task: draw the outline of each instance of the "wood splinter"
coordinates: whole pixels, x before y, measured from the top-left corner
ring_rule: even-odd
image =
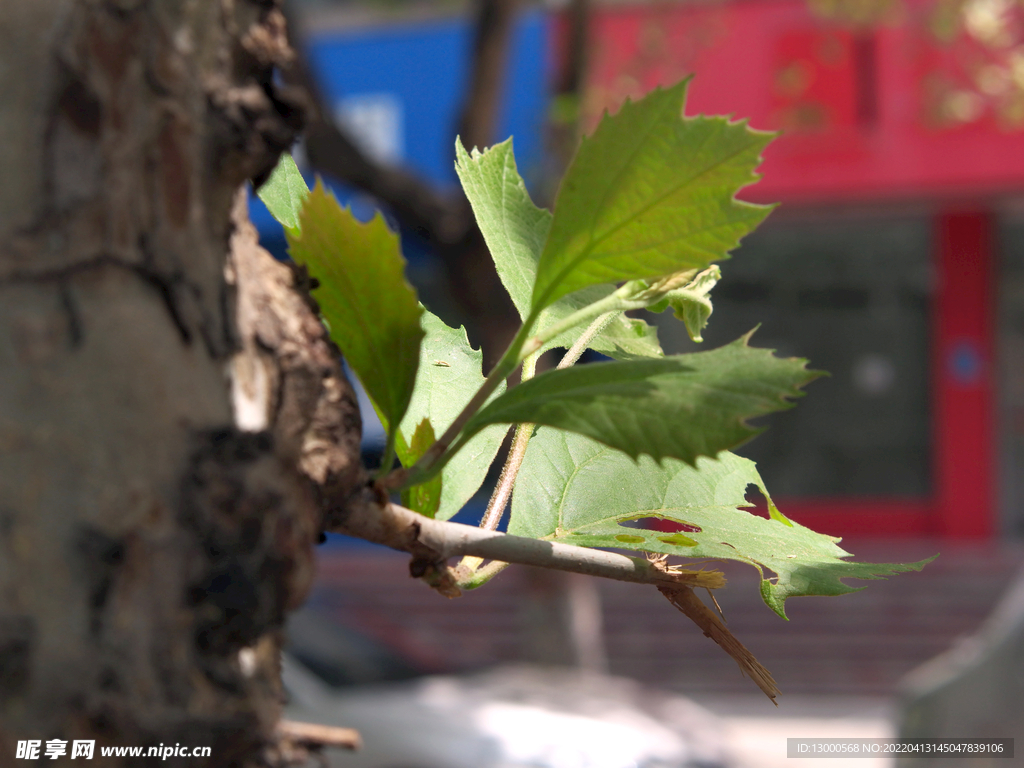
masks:
[[[740,667],[770,699],[777,706],[776,697],[780,692],[771,674],[753,655],[724,625],[718,617],[696,596],[691,588],[683,585],[675,586],[658,585],[659,591],[678,609],[692,621],[709,637],[717,643],[737,662]]]
[[[353,750],[361,749],[362,743],[361,736],[357,730],[350,728],[338,727],[312,723],[284,720],[280,720],[276,727],[277,734],[280,738],[307,749],[315,750],[327,747],[337,747]]]

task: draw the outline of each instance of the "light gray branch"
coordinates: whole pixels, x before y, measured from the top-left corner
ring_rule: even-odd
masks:
[[[599,550],[511,535],[452,522],[433,520],[395,504],[382,504],[368,488],[360,497],[353,499],[344,518],[330,525],[329,530],[354,536],[413,554],[413,575],[427,575],[432,565],[449,593],[458,593],[453,586],[458,574],[452,573],[444,564],[449,558],[467,556],[554,569],[630,582],[668,586],[682,585],[714,589],[724,585],[725,579],[721,572],[669,567],[660,562]]]

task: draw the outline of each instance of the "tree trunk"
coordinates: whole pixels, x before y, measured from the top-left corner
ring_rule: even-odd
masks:
[[[273,0],[0,0],[0,166],[5,174],[0,189],[0,766],[13,765],[19,740],[68,741],[58,766],[70,758],[73,740],[95,740],[94,766],[149,764],[153,758],[100,757],[102,746],[210,746],[210,758],[169,757],[164,765],[257,765],[280,758],[273,730],[280,713],[278,658],[283,614],[301,601],[309,584],[324,495],[342,499],[360,479],[358,410],[304,290],[303,275],[273,261],[258,246],[237,189],[248,178],[264,178],[300,127],[301,110],[272,83],[272,68],[288,59],[282,18]]]

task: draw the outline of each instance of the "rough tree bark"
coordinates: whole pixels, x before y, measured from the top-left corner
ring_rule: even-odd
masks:
[[[25,739],[96,739],[95,765],[130,765],[130,758],[100,759],[99,746],[178,744],[212,746],[211,759],[167,760],[166,765],[257,765],[281,760],[278,648],[285,611],[303,598],[312,574],[312,546],[322,527],[318,492],[344,498],[358,480],[358,413],[333,351],[302,292],[303,275],[273,261],[259,249],[237,193],[244,180],[265,176],[300,128],[301,109],[272,83],[271,70],[290,55],[275,0],[1,0],[0,5],[0,299],[0,765],[14,764],[15,743]]]

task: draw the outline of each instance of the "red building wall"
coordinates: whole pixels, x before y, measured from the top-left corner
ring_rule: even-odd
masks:
[[[936,278],[932,326],[933,492],[928,499],[793,499],[785,510],[798,521],[835,534],[936,535],[951,537],[987,537],[997,530],[994,444],[992,203],[1002,195],[1024,190],[1024,111],[1017,91],[997,78],[1008,71],[1012,47],[962,33],[941,39],[936,33],[936,4],[909,3],[897,23],[858,32],[812,16],[803,0],[751,0],[703,5],[654,5],[598,8],[592,20],[590,66],[584,113],[591,122],[626,99],[693,74],[686,113],[732,114],[749,119],[752,127],[783,131],[765,153],[762,181],[741,194],[748,199],[796,206],[915,200],[934,210]]]
[[[606,107],[613,110],[626,98],[693,74],[687,113],[732,114],[749,119],[753,127],[784,132],[768,151],[762,168],[765,178],[746,195],[753,199],[785,202],[983,195],[1020,189],[1024,178],[1023,116],[976,88],[977,70],[1004,62],[965,35],[946,45],[930,31],[932,3],[915,3],[901,23],[860,33],[812,16],[803,0],[752,0],[719,4],[607,7],[596,12],[591,31],[593,46],[586,110],[594,121]]]

